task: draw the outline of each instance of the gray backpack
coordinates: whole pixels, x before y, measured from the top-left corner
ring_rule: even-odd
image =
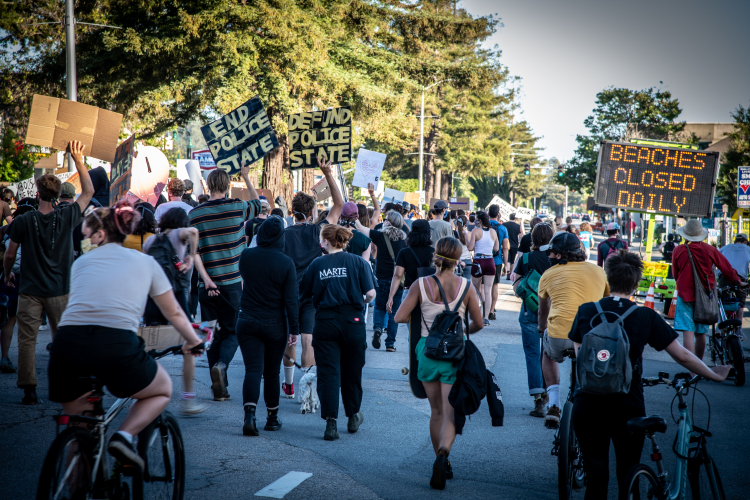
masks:
[[[590,324],[592,329],[583,336],[577,357],[577,374],[580,390],[585,393],[600,395],[629,393],[632,377],[632,365],[629,355],[630,343],[623,326],[623,321],[629,314],[638,309],[638,306],[632,306],[622,315],[609,311],[604,312],[599,302],[594,302],[598,313],[592,318]],[[606,314],[617,316],[617,320],[611,323],[606,320]],[[593,320],[601,315],[602,322],[594,328]]]

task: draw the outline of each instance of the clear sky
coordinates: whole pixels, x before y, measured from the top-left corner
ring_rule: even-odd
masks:
[[[572,158],[576,146],[575,135],[586,133],[583,121],[595,107],[596,93],[609,86],[639,89],[658,87],[668,90],[679,100],[683,111],[680,119],[690,122],[732,122],[730,114],[739,104],[748,107],[750,100],[750,0],[463,0],[459,5],[474,15],[497,14],[503,25],[487,43],[488,48],[497,44],[503,53],[501,61],[508,66],[511,74],[521,77],[521,116],[528,121],[537,135],[544,136],[540,143],[545,158],[555,156],[563,162]]]

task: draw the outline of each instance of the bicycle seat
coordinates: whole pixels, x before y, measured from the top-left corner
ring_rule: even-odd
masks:
[[[717,328],[721,330],[726,328],[733,327],[741,327],[742,325],[742,320],[738,319],[728,319],[719,323],[718,322]]]
[[[627,423],[627,429],[631,434],[640,433],[652,433],[656,432],[663,433],[667,430],[667,425],[665,419],[657,414],[649,417],[641,417],[630,419]]]

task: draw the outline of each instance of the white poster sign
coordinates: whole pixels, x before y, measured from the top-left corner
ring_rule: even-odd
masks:
[[[489,209],[490,205],[498,205],[500,209],[500,218],[504,221],[508,221],[511,214],[516,214],[516,218],[519,219],[530,220],[535,214],[533,210],[521,207],[517,208],[514,207],[498,196],[495,195],[485,209]]]
[[[360,148],[357,156],[356,167],[352,185],[354,186],[367,188],[369,182],[376,185],[380,180],[387,155]]]
[[[31,178],[21,181],[16,185],[17,192],[16,190],[18,200],[28,197],[35,197],[37,192],[35,180],[32,176]]]
[[[405,198],[405,193],[394,189],[385,188],[383,198],[383,202],[403,202]]]

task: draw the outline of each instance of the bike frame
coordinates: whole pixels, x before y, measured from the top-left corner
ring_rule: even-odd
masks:
[[[679,500],[684,497],[684,492],[688,487],[687,468],[690,439],[693,433],[692,420],[687,406],[684,401],[683,390],[680,390],[678,394],[680,416],[678,422],[678,427],[676,447],[677,457],[676,455],[675,476],[676,480],[671,483],[667,498],[670,500]],[[664,471],[659,471],[660,476]],[[659,464],[661,469],[664,467]]]

